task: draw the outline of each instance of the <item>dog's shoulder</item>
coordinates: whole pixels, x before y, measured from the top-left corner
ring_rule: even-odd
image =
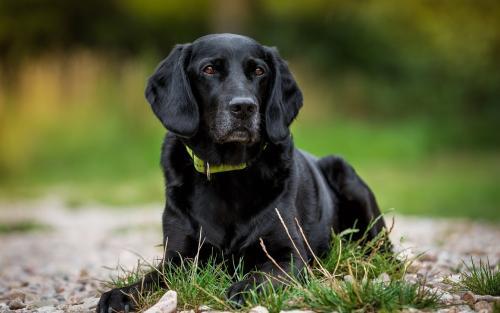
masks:
[[[183,143],[175,134],[169,132],[165,135],[161,150],[161,158],[160,162],[167,185],[180,184],[185,180],[185,173],[189,172],[188,170],[192,165]]]

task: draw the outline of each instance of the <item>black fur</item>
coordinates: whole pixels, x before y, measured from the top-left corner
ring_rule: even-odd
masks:
[[[299,232],[295,219],[300,223],[315,254],[320,256],[329,250],[331,231],[339,232],[357,222],[361,234],[380,212],[372,192],[345,161],[338,157],[316,158],[295,148],[288,128],[302,105],[302,95],[286,64],[280,57],[276,49],[263,46],[249,38],[236,35],[222,34],[202,37],[191,44],[176,46],[172,52],[160,65],[148,82],[146,96],[157,116],[169,131],[163,144],[161,162],[165,177],[167,200],[163,217],[163,226],[166,262],[178,262],[180,258],[193,258],[197,252],[200,233],[204,241],[200,254],[201,262],[214,253],[224,260],[243,258],[246,272],[254,270],[279,274],[275,266],[263,252],[258,240],[262,239],[270,255],[287,271],[299,271],[304,265],[299,253],[307,262],[313,258]],[[137,284],[103,293],[97,308],[97,312],[108,312],[108,307],[118,311],[134,307],[126,293],[144,292],[155,282],[161,283],[157,274],[153,271]],[[242,170],[212,174],[209,180],[205,174],[195,171],[192,159],[185,150],[187,144],[199,157],[213,165],[247,163],[247,167]],[[228,298],[241,302],[241,293],[262,280],[261,275],[253,274],[248,280],[236,283],[228,291]],[[385,226],[381,218],[368,234],[369,239],[375,237]],[[296,246],[292,244],[278,218],[276,208],[280,213]]]
[[[277,49],[265,47],[265,50],[274,70],[274,80],[272,85],[268,103],[266,110],[266,129],[270,141],[276,143],[285,139],[290,134],[288,127],[297,115],[303,103],[302,94],[288,68],[286,63],[279,55]]]
[[[177,45],[166,59],[160,63],[155,73],[149,80],[145,94],[147,99],[153,110],[165,127],[181,136],[189,137],[194,135],[198,131],[199,117],[198,107],[194,99],[185,71],[185,65],[189,58],[190,45]]]

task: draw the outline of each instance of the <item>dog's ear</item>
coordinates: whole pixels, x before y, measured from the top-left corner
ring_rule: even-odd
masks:
[[[189,59],[191,48],[190,44],[176,45],[167,58],[162,61],[158,66],[155,72],[148,80],[145,95],[153,110],[164,126],[170,131],[184,137],[191,137],[195,135],[198,129],[199,123],[199,113],[198,106],[192,92],[190,84],[185,70]]]
[[[268,100],[265,115],[266,128],[267,134],[271,142],[276,143],[285,139],[290,135],[289,127],[291,123],[297,115],[303,103],[303,99],[302,94],[289,69],[285,61],[280,56],[276,48],[265,47],[267,59],[272,72],[271,84],[271,88],[268,94]]]

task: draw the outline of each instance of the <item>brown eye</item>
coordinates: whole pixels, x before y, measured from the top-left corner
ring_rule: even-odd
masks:
[[[209,65],[203,68],[203,72],[206,74],[210,75],[214,75],[216,72],[215,68],[213,66]]]
[[[257,67],[255,70],[255,74],[256,76],[260,76],[264,74],[265,72],[261,67]]]

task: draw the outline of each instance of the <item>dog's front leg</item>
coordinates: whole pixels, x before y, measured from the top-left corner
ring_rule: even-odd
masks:
[[[167,287],[162,276],[163,266],[171,263],[178,264],[182,258],[186,258],[193,257],[197,250],[198,244],[198,240],[189,225],[185,220],[172,213],[164,224],[164,245],[166,247],[162,263],[155,269],[143,276],[140,280],[133,284],[119,288],[115,288],[102,294],[96,309],[96,313],[121,312],[131,312],[137,310],[136,302],[140,295],[144,295],[154,290],[159,287],[163,289]],[[170,213],[167,205],[166,214]]]
[[[181,261],[181,255],[179,251],[167,250],[163,261],[157,268],[146,274],[138,281],[133,284],[119,288],[115,288],[102,294],[96,309],[97,313],[120,312],[132,312],[137,310],[136,302],[140,297],[141,295],[145,295],[149,292],[156,290],[158,288],[167,288],[163,276],[163,267],[170,263],[177,264]]]
[[[235,283],[230,286],[227,291],[227,299],[237,306],[243,305],[245,301],[245,293],[250,290],[256,288],[258,292],[260,288],[265,287],[265,284],[269,283],[276,287],[285,282],[290,281],[290,278],[295,276],[304,266],[301,264],[292,264],[291,260],[289,261],[281,262],[277,263],[280,268],[278,271],[276,264],[270,263],[266,263],[261,266],[256,268],[255,272],[252,272],[249,277],[241,281]]]
[[[136,304],[139,295],[147,293],[157,286],[164,288],[165,287],[158,270],[153,270],[142,277],[142,279],[134,284],[119,288],[115,288],[102,294],[96,309],[97,313],[120,312],[132,312],[137,309]]]
[[[285,232],[281,227],[268,236],[269,240],[263,238],[257,243],[248,249],[243,260],[260,260],[257,264],[253,265],[253,271],[243,280],[235,283],[228,288],[227,293],[227,298],[237,306],[243,305],[245,300],[245,292],[257,287],[257,291],[268,283],[270,283],[274,286],[278,286],[284,282],[289,282],[294,279],[296,279],[307,263],[307,255],[304,243],[294,230],[290,230],[293,242],[285,235],[279,232]]]

